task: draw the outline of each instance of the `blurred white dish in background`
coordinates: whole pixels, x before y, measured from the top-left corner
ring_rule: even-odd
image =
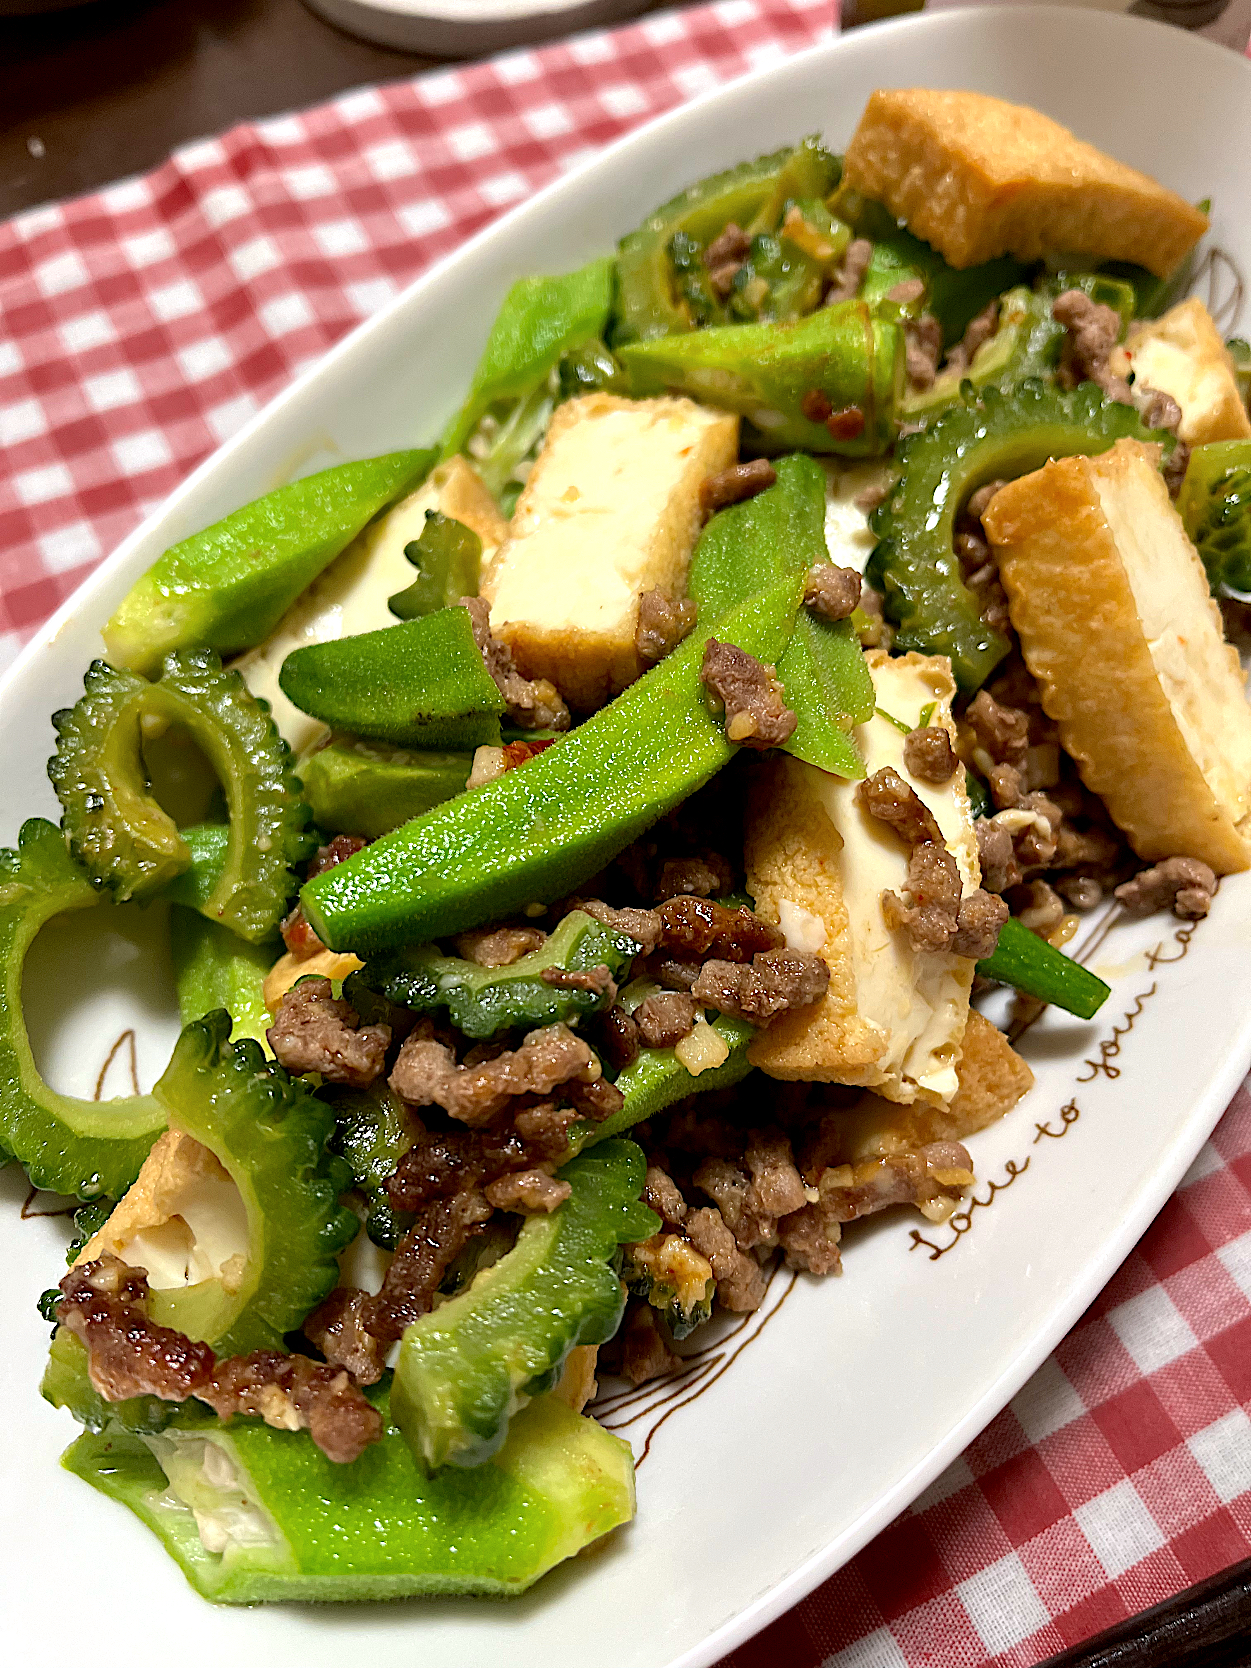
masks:
[[[348,32],[384,46],[451,57],[471,57],[523,45],[630,18],[646,8],[646,0],[304,0],[314,13]]]

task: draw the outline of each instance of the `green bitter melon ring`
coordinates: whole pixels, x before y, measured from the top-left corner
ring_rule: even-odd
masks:
[[[977,403],[953,407],[926,429],[901,441],[897,453],[900,482],[870,520],[878,539],[865,575],[883,595],[884,612],[897,623],[896,648],[949,656],[958,686],[967,694],[977,690],[1010,649],[1007,637],[983,623],[975,599],[962,580],[954,546],[956,517],[975,489],[995,479],[1012,479],[1040,468],[1051,458],[1102,453],[1123,437],[1162,442],[1172,450],[1173,435],[1145,428],[1134,407],[1106,400],[1092,383],[1065,394],[1037,379],[1028,379],[1007,394],[994,387],[985,389]]]
[[[47,769],[63,808],[62,824],[72,851],[95,883],[118,899],[148,900],[191,864],[191,852],[173,822],[149,791],[142,754],[144,731],[170,722],[183,722],[217,773],[227,801],[230,831],[221,875],[201,911],[254,943],[268,936],[280,921],[296,883],[291,866],[310,855],[309,815],[287,746],[278,733],[265,703],[255,700],[237,672],[224,669],[215,650],[183,648],[168,655],[156,684],[97,659],[86,673],[84,695],[76,704],[53,715],[59,743]]]
[[[16,1157],[35,1186],[80,1198],[119,1197],[134,1180],[152,1143],[165,1127],[165,1110],[151,1094],[103,1102],[60,1095],[44,1082],[35,1063],[22,1009],[22,976],[27,952],[41,928],[53,917],[100,903],[100,895],[69,855],[61,832],[44,819],[32,819],[21,828],[18,849],[0,851],[0,1155]]]

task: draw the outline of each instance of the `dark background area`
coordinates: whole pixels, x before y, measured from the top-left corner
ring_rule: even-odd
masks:
[[[93,5],[28,18],[0,15],[0,219],[45,201],[86,191],[159,164],[177,145],[215,133],[239,121],[316,103],[350,87],[417,74],[437,60],[360,42],[318,19],[297,0],[101,0]]]

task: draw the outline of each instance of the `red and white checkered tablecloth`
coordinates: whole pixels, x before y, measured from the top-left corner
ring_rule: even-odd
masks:
[[[314,110],[247,125],[180,150],[157,171],[77,201],[36,209],[0,227],[0,666],[119,540],[200,460],[331,343],[482,224],[597,146],[698,92],[829,36],[835,18],[831,0],[723,0],[701,9],[655,14],[632,26],[348,94]],[[728,1660],[733,1668],[1029,1665],[1251,1553],[1251,1099],[1244,1089],[1161,1217],[1082,1322],[1012,1404],[922,1498],[843,1571]]]

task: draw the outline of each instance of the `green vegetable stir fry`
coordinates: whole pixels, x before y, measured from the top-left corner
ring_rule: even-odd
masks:
[[[875,93],[843,157],[814,137],[690,186],[581,270],[521,279],[505,295],[466,397],[437,445],[339,465],[269,493],[163,554],[116,609],[76,704],[54,714],[50,773],[63,821],[29,820],[0,860],[0,1157],[80,1204],[67,1272],[38,1302],[54,1328],[42,1393],[84,1427],[64,1465],[148,1523],[199,1593],[218,1603],[515,1593],[634,1515],[632,1454],[594,1420],[597,1375],[642,1382],[680,1372],[727,1316],[760,1307],[775,1259],[819,1277],[840,1270],[844,1225],[894,1206],[945,1220],[975,1181],[965,1137],[1012,1108],[1033,1079],[1012,1044],[1048,1005],[1080,1042],[1109,988],[1063,949],[1095,906],[1203,918],[1222,874],[1251,866],[1251,713],[1221,619],[1251,587],[1251,352],[1182,292],[1206,215],[1030,111],[1012,112],[1022,154],[1002,155],[1003,108],[980,94]],[[165,908],[183,1030],[152,1093],[94,1102],[57,1093],[38,1072],[21,1000],[27,950],[54,916],[127,904]]]

